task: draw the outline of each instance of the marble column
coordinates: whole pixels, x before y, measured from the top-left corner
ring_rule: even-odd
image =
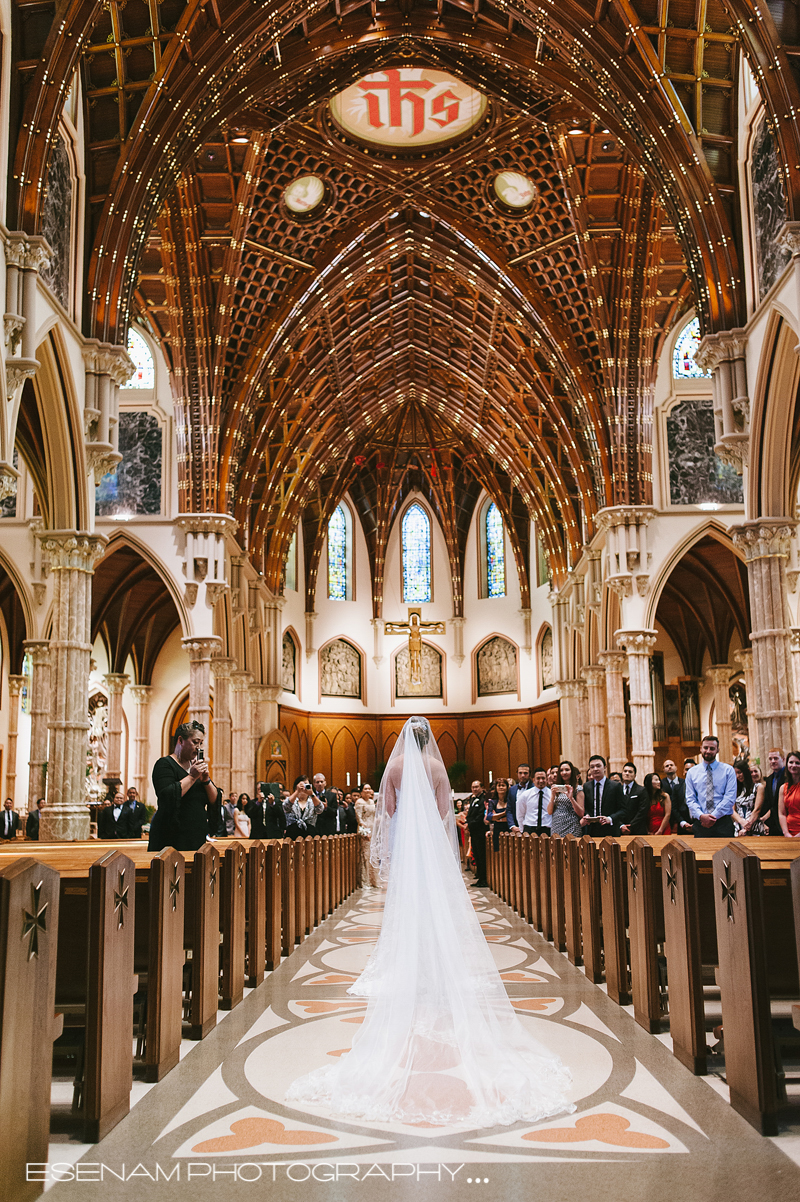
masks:
[[[726,763],[732,763],[734,758],[732,739],[732,727],[730,713],[730,697],[729,692],[732,670],[729,665],[711,665],[706,674],[713,687],[716,733],[719,740],[719,760]]]
[[[122,736],[124,727],[123,710],[123,696],[125,688],[130,682],[130,678],[127,674],[111,673],[103,677],[108,692],[109,700],[107,730],[107,744],[108,748],[105,783],[111,792],[112,788],[123,783],[122,772]]]
[[[584,666],[581,673],[587,688],[587,718],[589,745],[589,754],[599,754],[608,757],[608,729],[606,717],[606,679],[605,670],[600,664]]]
[[[231,791],[231,759],[232,737],[231,702],[231,672],[235,665],[235,660],[215,655],[211,662],[214,681],[214,708],[213,725],[214,761],[213,768],[215,781],[226,796]]]
[[[280,692],[273,686],[254,682],[250,688],[251,735],[249,749],[249,775],[246,790],[252,793],[255,777],[254,777],[257,752],[262,736],[277,727],[277,699]]]
[[[43,550],[48,557],[54,584],[52,636],[50,642],[50,707],[46,805],[40,819],[40,838],[44,841],[70,841],[89,838],[89,813],[86,802],[87,733],[89,729],[87,701],[91,646],[91,581],[96,561],[102,554],[106,541],[104,537],[75,532],[52,532],[43,537]]]
[[[151,771],[149,748],[149,733],[150,705],[153,689],[150,685],[132,685],[129,691],[135,706],[135,723],[133,741],[133,772],[129,774],[142,802],[146,803]]]
[[[632,743],[632,760],[636,763],[640,778],[654,770],[654,737],[652,696],[650,676],[650,659],[657,637],[657,631],[648,629],[615,632],[618,646],[625,648],[628,660],[629,686],[629,699],[631,715]]]
[[[45,768],[48,758],[48,728],[50,693],[50,643],[46,640],[26,640],[22,647],[29,657],[31,665],[29,713],[31,718],[28,793],[28,811],[35,809],[38,798],[43,797],[46,789]]]
[[[252,727],[250,687],[252,683],[252,676],[250,672],[237,670],[231,673],[231,687],[233,696],[232,715],[232,743],[231,788],[238,793],[249,790],[252,786],[249,780],[252,774],[251,757]]]
[[[786,570],[794,524],[787,519],[758,519],[731,530],[734,544],[744,555],[747,564],[752,628],[750,636],[753,652],[753,670],[758,732],[756,751],[762,764],[766,763],[766,755],[771,747],[780,747],[787,751],[796,746],[798,724],[795,699],[791,645],[788,616],[788,596]]]
[[[561,757],[570,760],[584,773],[588,759],[588,731],[586,717],[586,683],[582,680],[564,680],[556,682],[560,698],[561,742]]]
[[[607,726],[608,736],[608,772],[621,770],[627,758],[627,747],[623,679],[626,657],[624,652],[608,650],[598,653],[599,664],[605,669]]]
[[[734,659],[741,666],[745,680],[745,686],[747,705],[748,729],[748,737],[752,755],[756,755],[758,713],[757,715],[753,669],[753,653],[751,648],[742,648],[734,653]]]
[[[27,679],[24,675],[10,675],[8,676],[9,696],[9,711],[7,741],[7,758],[5,792],[4,796],[11,797],[16,803],[16,779],[18,724],[20,701],[20,696]]]
[[[210,732],[211,712],[211,666],[212,656],[221,643],[221,639],[217,636],[190,638],[182,639],[182,645],[189,655],[190,659],[189,694],[189,720],[199,722],[204,726],[207,737]]]

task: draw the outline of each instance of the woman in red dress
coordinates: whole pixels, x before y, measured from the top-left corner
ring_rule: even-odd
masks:
[[[800,838],[800,752],[792,752],[787,756],[786,765],[787,780],[780,788],[778,800],[778,812],[780,825],[784,835],[790,838]]]
[[[661,779],[658,773],[648,773],[644,779],[643,786],[650,803],[648,833],[658,835],[670,833],[671,799],[669,795],[662,790]]]

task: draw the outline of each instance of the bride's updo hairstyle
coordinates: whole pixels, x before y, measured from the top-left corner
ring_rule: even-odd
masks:
[[[412,717],[409,721],[409,726],[421,751],[428,744],[430,737],[430,727],[426,719],[416,717]]]

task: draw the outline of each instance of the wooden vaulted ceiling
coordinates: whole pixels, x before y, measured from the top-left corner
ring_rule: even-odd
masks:
[[[62,4],[17,0],[15,48],[18,133],[10,206],[22,228],[36,231],[48,151],[75,68],[82,73],[88,175],[86,334],[123,342],[128,322],[139,319],[162,341],[172,372],[178,417],[181,508],[233,513],[241,523],[250,553],[277,589],[292,533],[303,521],[310,609],[324,524],[345,490],[353,497],[370,546],[376,612],[380,613],[387,528],[412,487],[424,491],[445,530],[458,613],[466,526],[483,487],[502,505],[525,592],[530,518],[543,539],[556,581],[570,568],[603,506],[651,500],[652,376],[662,337],[693,302],[707,332],[744,323],[743,292],[738,257],[736,86],[743,49],[762,90],[784,168],[790,218],[800,199],[800,95],[794,73],[800,45],[788,4],[757,15],[751,0],[565,0],[560,5],[476,0],[337,0],[298,7],[227,0],[67,0]],[[490,130],[411,165],[364,152],[337,139],[324,120],[325,100],[362,75],[402,63],[451,71],[491,98]],[[535,180],[541,201],[527,219],[504,218],[489,202],[487,185],[505,167],[523,171]],[[322,220],[293,222],[280,203],[288,182],[310,171],[323,176],[334,199]],[[403,443],[412,428],[429,442]]]

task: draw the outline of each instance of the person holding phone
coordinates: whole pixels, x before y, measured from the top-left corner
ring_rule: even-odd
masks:
[[[160,851],[169,846],[181,851],[197,851],[216,830],[221,822],[222,792],[212,781],[209,766],[205,760],[203,748],[205,729],[201,723],[193,721],[179,725],[176,732],[174,749],[171,755],[162,757],[153,765],[152,780],[157,799],[157,808],[151,823],[148,850]]]

